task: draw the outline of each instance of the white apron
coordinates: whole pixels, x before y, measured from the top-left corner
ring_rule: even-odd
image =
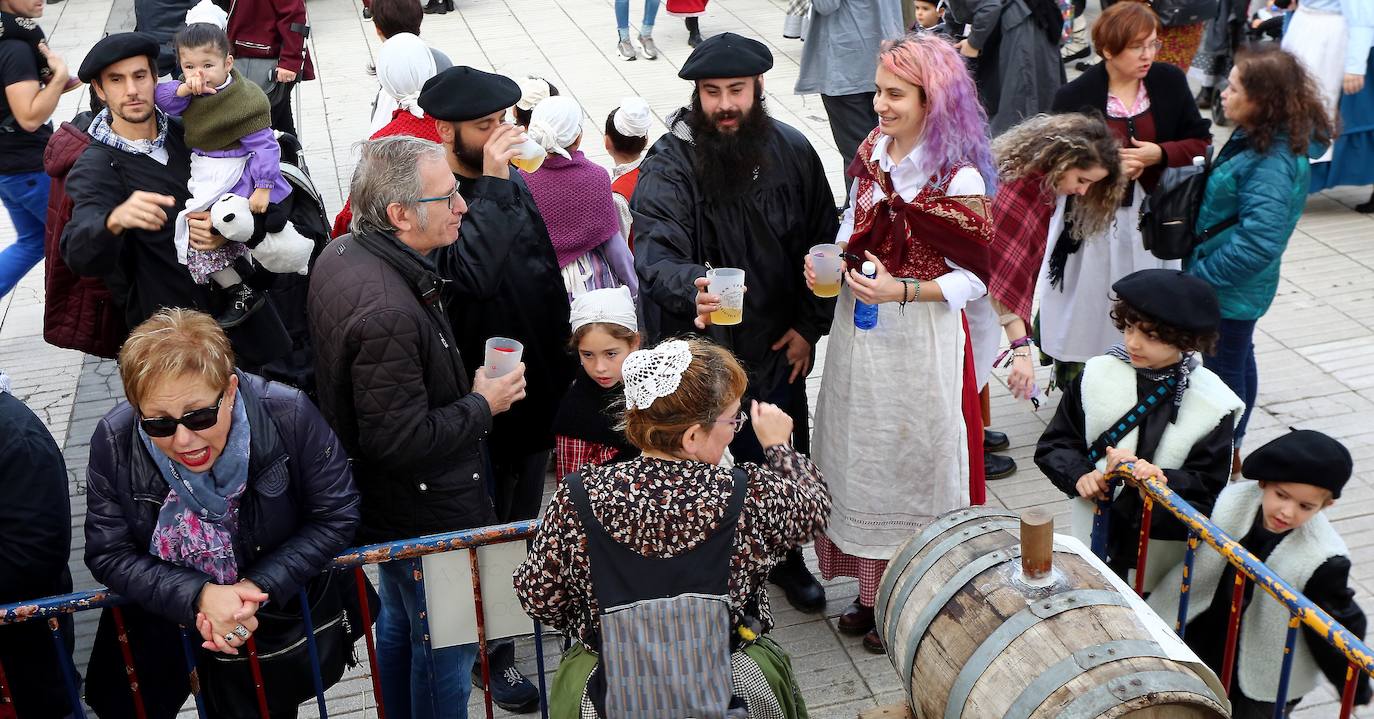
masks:
[[[967,428],[961,411],[965,336],[960,314],[942,302],[907,303],[904,313],[897,303],[880,303],[877,327],[867,331],[856,329],[853,322],[854,297],[847,284],[841,290],[828,342],[816,417],[813,456],[831,491],[832,509],[827,536],[845,554],[886,561],[899,546],[941,513],[969,505]]]
[[[1313,76],[1322,94],[1329,112],[1334,120],[1338,117],[1338,104],[1342,94],[1348,38],[1348,23],[1341,13],[1312,10],[1301,4],[1295,12],[1281,41],[1281,47],[1296,56]],[[1311,162],[1328,162],[1332,159],[1334,142],[1321,157]]]
[[[189,231],[187,213],[206,210],[238,184],[246,169],[248,157],[218,158],[204,156],[192,152],[188,185],[191,195],[182,211],[177,216],[174,239],[179,262],[186,265],[189,246]]]
[[[1132,206],[1118,208],[1113,222],[1103,234],[1083,240],[1078,251],[1067,258],[1062,283],[1057,287],[1051,287],[1048,277],[1049,261],[1055,247],[1048,247],[1037,284],[1040,300],[1040,344],[1045,353],[1062,362],[1086,362],[1089,358],[1103,354],[1110,347],[1123,341],[1122,333],[1116,329],[1110,317],[1112,284],[1128,274],[1145,269],[1180,269],[1182,260],[1160,260],[1144,248],[1138,225],[1139,208],[1146,194],[1136,182]]]

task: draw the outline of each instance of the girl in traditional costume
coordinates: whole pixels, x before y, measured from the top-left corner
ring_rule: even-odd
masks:
[[[814,457],[831,484],[834,499],[830,529],[815,542],[824,577],[853,576],[860,580],[860,595],[840,618],[842,631],[864,635],[867,648],[882,651],[871,617],[879,579],[894,549],[936,516],[953,509],[983,502],[982,426],[964,306],[985,294],[991,226],[986,193],[995,174],[987,137],[987,121],[964,63],[948,42],[934,35],[911,35],[883,46],[876,75],[878,127],[866,137],[848,171],[856,179],[837,241],[846,242],[852,265],[833,319],[818,407]],[[858,330],[853,319],[856,300],[878,305],[877,327]],[[864,259],[877,265],[873,280],[854,271]],[[816,280],[808,265],[808,284]]]

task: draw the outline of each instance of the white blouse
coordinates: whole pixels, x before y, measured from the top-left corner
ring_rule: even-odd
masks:
[[[875,144],[870,159],[878,162],[881,169],[889,174],[893,188],[904,201],[911,202],[926,184],[934,169],[929,167],[923,152],[923,146],[919,145],[899,162],[893,162],[887,152],[890,137],[882,134]],[[955,311],[962,310],[968,302],[986,295],[987,289],[984,283],[971,272],[946,259],[951,271],[934,279],[940,287],[946,303]],[[986,184],[980,173],[973,166],[961,169],[951,178],[946,195],[981,195],[986,193]],[[848,206],[835,241],[847,243],[854,231],[854,212],[859,184],[856,180],[851,186]],[[884,199],[883,191],[875,181],[873,185],[872,198],[874,202]]]

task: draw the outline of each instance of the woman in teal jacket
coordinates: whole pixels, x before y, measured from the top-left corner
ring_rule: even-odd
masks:
[[[1238,58],[1221,99],[1227,114],[1239,127],[1219,155],[1207,185],[1196,227],[1199,232],[1237,218],[1234,226],[1198,246],[1187,260],[1186,271],[1214,285],[1221,307],[1220,339],[1214,355],[1205,356],[1205,362],[1245,403],[1246,409],[1235,432],[1236,456],[1257,396],[1258,381],[1252,341],[1256,322],[1268,309],[1277,291],[1282,255],[1305,205],[1310,177],[1309,152],[1315,144],[1318,156],[1333,136],[1333,127],[1317,86],[1294,56],[1274,45],[1262,45]]]

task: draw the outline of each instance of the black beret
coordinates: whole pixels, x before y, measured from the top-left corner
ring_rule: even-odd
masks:
[[[517,83],[508,77],[479,70],[466,66],[454,66],[439,73],[425,82],[418,99],[419,105],[426,113],[439,120],[457,122],[477,119],[514,106],[521,96],[521,91]]]
[[[144,56],[153,58],[153,65],[156,69],[156,61],[160,50],[158,42],[149,34],[137,32],[124,32],[106,36],[97,42],[83,59],[77,74],[79,80],[88,84],[98,76],[101,71],[110,65],[131,57]]]
[[[749,77],[760,75],[773,68],[773,56],[767,46],[756,40],[728,32],[709,37],[695,48],[678,73],[680,78],[694,81],[703,79]]]
[[[1242,465],[1242,476],[1253,480],[1307,484],[1330,490],[1334,498],[1339,498],[1342,489],[1353,473],[1353,459],[1347,448],[1336,440],[1320,432],[1296,429],[1265,444],[1247,456]]]
[[[1112,290],[1122,301],[1161,324],[1196,333],[1214,332],[1219,328],[1220,312],[1215,290],[1205,281],[1177,270],[1165,269],[1146,269],[1129,274],[1112,285]]]

